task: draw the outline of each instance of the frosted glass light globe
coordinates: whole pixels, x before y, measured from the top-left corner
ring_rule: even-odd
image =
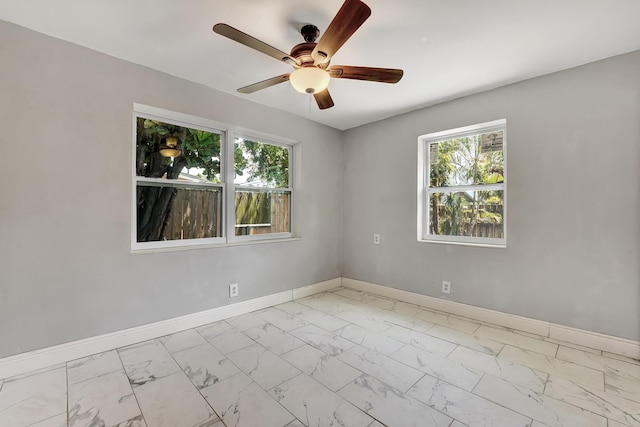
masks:
[[[290,81],[295,90],[299,92],[312,94],[321,92],[327,88],[330,81],[330,76],[325,70],[312,66],[310,67],[305,67],[294,70],[289,76]]]

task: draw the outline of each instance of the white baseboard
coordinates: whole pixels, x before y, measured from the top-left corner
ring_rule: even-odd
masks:
[[[91,355],[167,335],[304,297],[343,286],[453,314],[568,342],[633,358],[640,359],[640,342],[537,320],[419,294],[347,278],[334,279],[262,297],[150,324],[32,351],[0,359],[0,379],[11,377]]]
[[[556,339],[569,342],[596,349],[640,360],[640,342],[618,337],[556,324],[550,324],[550,337]]]
[[[299,299],[318,293],[330,290],[342,286],[341,278],[337,278],[322,282],[321,282],[306,286],[295,289],[292,291],[293,295],[293,300]]]
[[[28,352],[0,359],[0,379],[7,378],[110,350],[163,336],[272,306],[341,286],[341,278],[331,280],[310,285],[299,288],[212,309],[175,318],[75,341]]]
[[[640,342],[552,323],[465,304],[441,299],[411,292],[342,277],[343,286],[398,300],[422,306],[428,308],[505,327],[536,334],[595,349],[617,354],[635,359],[640,359]]]

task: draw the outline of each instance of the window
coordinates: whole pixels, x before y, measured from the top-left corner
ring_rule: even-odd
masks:
[[[271,144],[244,138],[236,137],[234,142],[235,236],[274,234],[273,233],[290,233],[290,203],[291,199],[290,176],[290,167],[291,147]]]
[[[506,119],[425,135],[419,137],[418,232],[418,240],[422,241],[501,246],[506,246]]]
[[[292,146],[249,135],[238,137],[223,125],[197,118],[144,106],[136,105],[134,116],[135,129],[134,184],[134,202],[132,228],[132,249],[137,250],[208,244],[221,244],[257,239],[291,237],[292,181],[291,172]]]

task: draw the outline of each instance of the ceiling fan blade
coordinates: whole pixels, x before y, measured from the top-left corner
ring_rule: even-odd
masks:
[[[365,21],[367,20],[371,13],[370,8],[360,0],[346,0],[318,42],[311,55],[314,59],[315,65],[329,61],[340,48]]]
[[[294,66],[300,66],[299,62],[288,54],[265,43],[243,32],[223,23],[219,23],[213,26],[213,31],[219,34],[244,45],[272,57],[280,61],[288,63]]]
[[[275,85],[285,82],[289,80],[289,73],[285,74],[268,79],[237,89],[238,92],[246,94],[252,93]]]
[[[396,83],[403,77],[403,70],[399,69],[351,66],[336,65],[328,68],[331,78],[341,78],[389,83]]]
[[[328,88],[323,91],[318,93],[313,94],[314,97],[318,105],[318,106],[321,110],[330,108],[334,106],[334,103],[329,93]]]

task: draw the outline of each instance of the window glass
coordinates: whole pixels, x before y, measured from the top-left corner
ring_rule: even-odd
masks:
[[[289,179],[290,161],[290,147],[241,138],[236,138],[234,142],[234,182],[236,186],[235,195],[235,235],[240,236],[290,232],[290,214],[291,190],[287,191],[290,185]]]
[[[222,233],[222,188],[213,185],[221,182],[221,141],[219,133],[180,126],[137,116],[136,124],[136,242],[145,242],[209,238],[220,237]]]
[[[234,145],[234,183],[238,185],[247,186],[279,188],[289,188],[289,147],[270,144],[236,137]]]
[[[217,133],[173,125],[159,121],[138,117],[137,121],[136,142],[136,176],[175,179],[182,174],[183,178],[196,179],[207,182],[220,183],[221,149],[221,135]]]
[[[290,197],[291,193],[287,191],[241,191],[237,190],[235,194],[235,205],[236,221],[235,234],[238,236],[288,232],[290,231]]]
[[[430,175],[430,187],[461,185],[486,184],[493,184],[504,181],[504,166],[503,131],[475,135],[429,143]]]
[[[429,193],[429,233],[435,235],[464,236],[503,239],[504,190],[494,191],[474,191],[443,193]]]
[[[138,202],[137,220],[138,224],[137,238],[138,242],[211,238],[222,236],[222,192],[220,188],[212,187],[198,187],[156,186],[141,182],[137,184]],[[166,204],[167,208],[162,208]]]

